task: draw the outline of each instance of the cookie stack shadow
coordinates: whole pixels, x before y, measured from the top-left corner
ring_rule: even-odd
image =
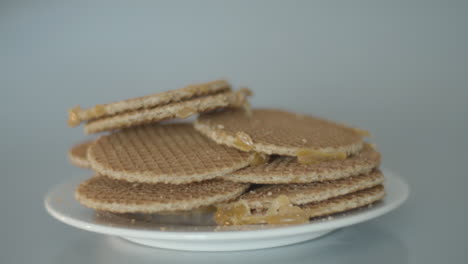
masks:
[[[79,185],[74,195],[82,205],[100,211],[119,213],[163,214],[193,211],[203,208],[213,208],[216,222],[220,225],[269,224],[291,224],[307,222],[312,218],[332,215],[372,204],[382,199],[385,194],[383,185],[384,177],[379,168],[381,157],[373,145],[363,141],[369,134],[365,131],[312,116],[273,109],[250,109],[247,98],[251,93],[247,88],[233,91],[226,81],[216,81],[208,83],[193,85],[180,89],[93,107],[88,109],[72,108],[69,114],[69,124],[73,127],[85,121],[85,133],[105,132],[95,139],[76,145],[69,150],[70,161],[77,166],[92,169],[96,174]],[[196,122],[174,123],[160,122],[174,118],[184,118],[199,114]]]

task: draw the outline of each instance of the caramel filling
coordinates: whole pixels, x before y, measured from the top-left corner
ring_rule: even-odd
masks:
[[[93,117],[91,118],[98,118],[103,116],[106,115],[106,110],[104,106],[105,105],[97,105],[93,107],[91,111],[92,112],[91,116]]]
[[[274,199],[269,207],[264,214],[258,214],[252,215],[250,208],[244,201],[240,201],[230,204],[219,205],[215,214],[215,219],[218,225],[236,225],[259,224],[296,224],[308,222],[309,218],[307,212],[298,207],[293,205],[285,195],[280,195]]]
[[[243,132],[237,132],[236,135],[234,142],[235,147],[243,151],[251,151],[253,148],[253,141],[249,135],[247,133]]]
[[[251,166],[256,166],[260,165],[265,164],[269,161],[270,156],[266,154],[260,153],[255,152],[253,157],[250,163]]]
[[[97,105],[91,108],[83,110],[78,106],[75,107],[69,110],[69,117],[67,122],[69,126],[73,127],[77,126],[84,120],[88,120],[100,118],[112,113],[108,113],[105,105]],[[185,88],[186,91],[194,94],[194,96],[188,99],[194,99],[201,95],[207,94],[211,92],[212,95],[218,94],[230,90],[229,84],[225,81],[220,80],[198,85],[190,85]],[[244,90],[237,92],[232,100],[233,100],[236,105],[242,106],[246,100],[247,92]],[[180,110],[176,115],[181,118],[185,118],[195,113],[197,113],[190,108]],[[211,86],[226,86],[221,89],[212,92]],[[143,108],[147,108],[149,106],[143,106]],[[171,103],[170,101],[165,104]]]
[[[247,205],[239,202],[238,203],[222,205],[217,206],[217,210],[215,214],[215,220],[218,225],[238,225],[243,223],[240,223],[246,219],[243,219],[249,215],[250,215],[250,211]]]
[[[321,161],[332,160],[342,160],[346,159],[347,155],[345,152],[336,152],[330,153],[318,151],[311,149],[300,149],[296,152],[297,158],[299,163],[304,164],[313,164]]]
[[[265,219],[268,224],[296,224],[308,222],[309,216],[306,211],[297,206],[294,206],[290,201],[285,195],[280,195],[272,201],[272,203],[268,209],[266,213]]]
[[[78,113],[81,109],[80,106],[76,106],[76,107],[70,109],[69,111],[68,122],[67,122],[70,127],[74,127],[78,126],[81,122],[81,120],[78,114]]]
[[[80,106],[77,106],[69,110],[69,112],[68,125],[72,127],[78,126],[81,122],[81,117],[84,116],[83,118],[86,119],[95,119],[103,116],[107,113],[104,105],[97,105],[85,112],[83,112]]]
[[[196,110],[194,108],[190,107],[185,107],[178,111],[177,111],[176,115],[179,119],[180,118],[184,119],[190,116],[195,114],[196,112]]]

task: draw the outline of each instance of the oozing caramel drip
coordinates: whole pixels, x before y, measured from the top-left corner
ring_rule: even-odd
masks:
[[[81,122],[81,120],[78,113],[81,109],[81,107],[80,106],[76,106],[70,109],[69,110],[68,122],[67,122],[70,127],[74,127],[78,126]]]
[[[250,163],[251,166],[256,166],[260,165],[265,164],[269,161],[270,156],[266,154],[260,153],[255,152],[253,158]]]
[[[259,224],[298,224],[307,222],[309,219],[307,212],[298,207],[293,205],[285,195],[281,195],[274,199],[265,214],[258,214],[252,215],[251,211],[248,205],[244,202],[242,200],[231,204],[219,205],[216,212],[215,217],[217,224],[222,225],[236,225]]]
[[[179,110],[176,114],[177,117],[180,118],[184,119],[195,114],[197,110],[191,107],[184,107],[183,109]]]
[[[87,112],[83,112],[80,106],[73,107],[73,108],[69,110],[68,125],[72,127],[78,126],[81,123],[82,119],[93,119],[101,117],[105,115],[106,114],[106,110],[104,105],[96,105],[88,111]]]
[[[249,135],[247,133],[243,132],[238,132],[236,133],[236,137],[234,143],[235,147],[243,151],[251,151],[253,148],[253,141]]]

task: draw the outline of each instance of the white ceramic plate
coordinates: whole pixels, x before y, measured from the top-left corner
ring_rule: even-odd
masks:
[[[262,225],[235,227],[218,227],[213,223],[211,215],[206,213],[197,213],[190,215],[172,215],[150,216],[134,215],[130,217],[121,217],[106,215],[97,215],[95,211],[82,206],[73,198],[75,187],[85,178],[73,179],[55,187],[45,196],[45,206],[48,212],[58,220],[75,227],[89,231],[120,237],[147,246],[182,250],[201,251],[226,251],[260,249],[292,244],[316,238],[326,234],[334,230],[369,220],[382,215],[395,209],[405,201],[409,194],[408,184],[400,177],[388,170],[384,170],[386,195],[384,200],[371,206],[336,215],[331,218],[325,218],[314,220],[306,224],[284,226]]]

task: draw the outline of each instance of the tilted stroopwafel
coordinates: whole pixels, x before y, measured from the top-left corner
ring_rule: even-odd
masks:
[[[249,208],[257,210],[262,209],[269,208],[271,204],[278,196],[285,195],[293,205],[301,205],[309,203],[321,201],[372,187],[382,184],[384,180],[383,174],[378,169],[368,174],[364,174],[343,179],[331,181],[309,183],[305,184],[288,184],[266,185],[255,189],[242,195],[239,199],[246,202]]]
[[[78,144],[73,146],[68,152],[68,157],[72,164],[79,167],[86,168],[90,168],[89,163],[87,159],[87,151],[90,145],[94,142],[93,140],[89,140],[89,141],[82,142]]]
[[[78,126],[81,122],[111,116],[122,113],[132,111],[143,109],[147,109],[191,98],[210,94],[214,94],[222,92],[226,92],[231,90],[229,83],[223,80],[219,80],[211,82],[192,85],[179,89],[163,92],[141,97],[124,100],[107,104],[97,105],[88,109],[82,109],[78,106],[70,110],[68,122],[70,126]]]
[[[154,125],[140,126],[122,130],[108,135],[101,136],[88,150],[88,159],[93,170],[101,174],[112,178],[135,182],[180,184],[201,181],[224,175],[249,165],[254,155],[218,144],[198,133],[190,123],[178,123],[180,124]]]
[[[250,90],[242,89],[235,92],[225,92],[188,99],[159,106],[131,111],[129,111],[114,115],[91,120],[86,123],[84,128],[86,133],[88,134],[111,130],[119,129],[138,125],[156,122],[174,118],[186,118],[196,114],[220,108],[231,107],[240,107],[247,103],[247,97],[250,93]]]
[[[196,208],[234,199],[240,195],[248,188],[249,184],[236,183],[214,179],[197,183],[185,184],[178,185],[164,184],[131,183],[126,181],[116,180],[103,176],[95,176],[80,184],[75,193],[76,199],[85,206],[95,209],[109,212],[120,213],[149,213],[190,210]]]
[[[344,159],[347,155],[356,153],[361,150],[363,143],[361,131],[322,119],[310,116],[302,115],[274,109],[255,109],[249,114],[244,111],[236,109],[204,114],[199,117],[195,124],[196,129],[220,144],[224,144],[245,151],[253,151],[261,153],[294,156],[301,158],[312,156],[319,158]]]
[[[331,180],[343,178],[356,175],[369,173],[373,169],[379,166],[381,161],[381,155],[370,145],[365,143],[361,152],[352,155],[344,160],[334,160],[322,161],[311,164],[300,164],[295,157],[280,156],[274,157],[267,163],[255,166],[250,166],[234,172],[227,175],[223,176],[224,179],[239,182],[263,184],[309,183],[310,182]]]
[[[234,225],[257,224],[291,224],[304,223],[308,222],[310,218],[319,217],[347,211],[369,205],[382,199],[385,195],[383,184],[377,186],[351,193],[335,197],[325,200],[297,206],[292,204],[285,195],[280,195],[273,201],[267,210],[255,210],[251,211],[245,202],[241,201],[232,203],[217,205],[218,209],[215,215],[216,222],[220,225]]]

